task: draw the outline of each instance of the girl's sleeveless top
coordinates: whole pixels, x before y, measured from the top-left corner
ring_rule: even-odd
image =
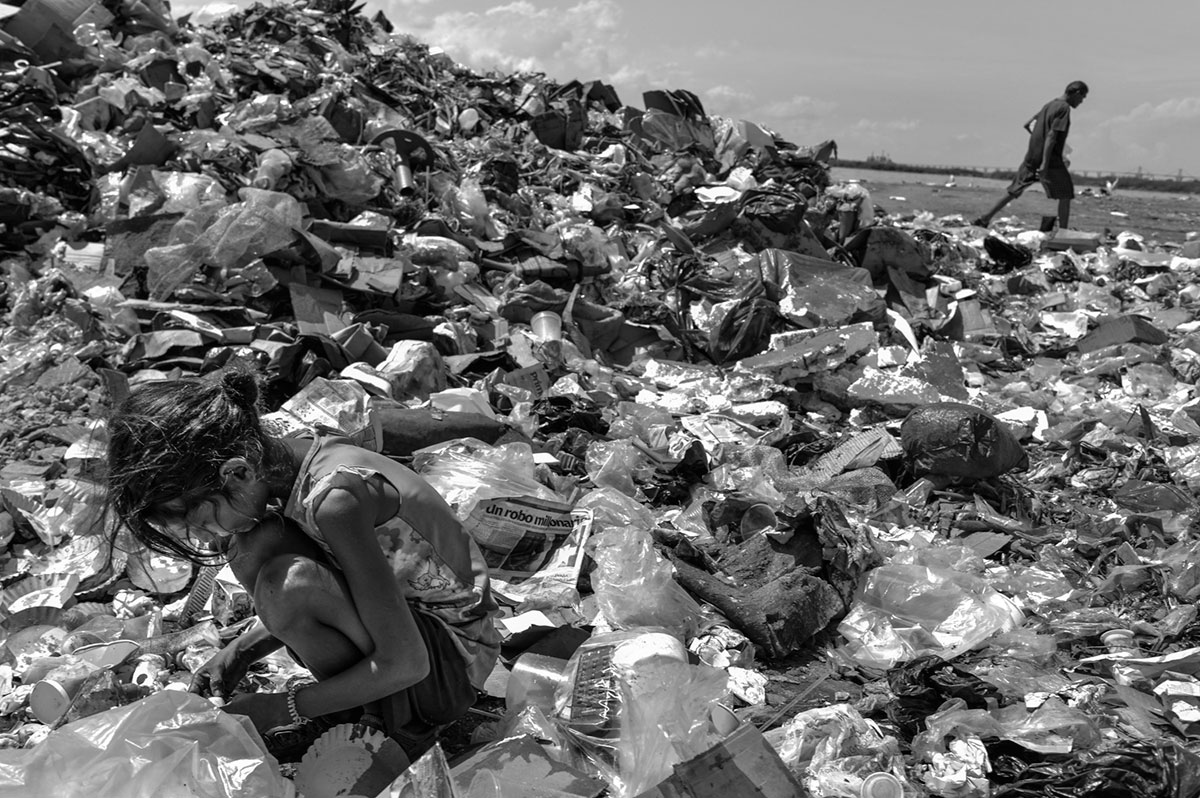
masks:
[[[361,448],[345,438],[317,435],[303,462],[283,514],[301,526],[336,564],[336,559],[315,522],[315,510],[329,490],[378,476],[390,483],[400,496],[397,514],[375,527],[375,535],[390,564],[400,593],[417,610],[440,620],[450,632],[464,658],[473,686],[482,689],[498,658],[500,639],[493,620],[499,613],[490,589],[487,569],[479,546],[463,529],[453,511],[436,490],[408,468],[383,455]]]

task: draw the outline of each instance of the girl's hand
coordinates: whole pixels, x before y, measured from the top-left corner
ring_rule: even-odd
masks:
[[[225,699],[229,696],[245,676],[250,664],[246,657],[242,656],[237,639],[223,648],[195,672],[189,687],[190,692],[218,697]]]
[[[273,729],[292,724],[286,693],[255,693],[240,696],[222,707],[227,712],[247,716],[261,735]]]

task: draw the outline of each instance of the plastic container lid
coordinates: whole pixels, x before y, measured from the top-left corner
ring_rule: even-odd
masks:
[[[863,781],[860,793],[861,798],[904,798],[904,784],[893,774],[882,772],[878,772],[869,775]]]

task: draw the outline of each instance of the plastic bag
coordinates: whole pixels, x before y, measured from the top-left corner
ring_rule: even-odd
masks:
[[[653,467],[645,456],[629,441],[621,440],[612,442],[596,441],[589,444],[586,457],[586,468],[588,475],[597,486],[614,488],[630,496],[637,496],[637,482],[646,482],[653,473]]]
[[[620,733],[619,721],[622,680],[635,677],[644,662],[663,658],[682,663],[688,661],[686,648],[676,635],[657,627],[635,627],[627,630],[595,634],[581,645],[573,654],[567,664],[555,694],[555,715],[573,735],[597,739],[618,737]]]
[[[728,675],[718,668],[690,665],[663,659],[642,662],[621,684],[622,701],[619,716],[621,735],[617,750],[618,776],[613,780],[617,798],[629,798],[639,795],[670,776],[675,765],[702,754],[719,740],[709,722],[712,707],[726,695]]]
[[[993,798],[1106,798],[1110,796],[1138,796],[1142,798],[1193,798],[1200,793],[1200,758],[1176,744],[1128,743],[1119,748],[1112,748],[1101,753],[1091,753],[1065,761],[1036,764],[1024,770],[1013,783],[1000,785],[992,794]]]
[[[675,427],[675,420],[667,411],[630,402],[622,402],[617,405],[618,418],[611,423],[608,433],[610,437],[617,439],[639,438],[652,447],[665,449],[668,445],[667,436]]]
[[[364,159],[352,146],[340,145],[337,151],[337,161],[316,167],[310,167],[305,170],[306,174],[319,189],[324,197],[351,205],[367,204],[381,193],[385,183],[384,179],[374,172]]]
[[[593,515],[594,531],[599,532],[627,527],[632,527],[649,532],[655,525],[655,520],[651,511],[643,505],[625,494],[613,488],[602,487],[587,494],[576,504],[576,510],[590,510]]]
[[[166,199],[159,213],[186,213],[208,202],[224,202],[226,193],[221,183],[210,175],[184,172],[156,170],[152,172],[155,183]]]
[[[1045,562],[1018,568],[1010,566],[996,566],[988,570],[987,577],[993,587],[1022,601],[1026,606],[1042,608],[1044,616],[1046,606],[1055,601],[1067,601],[1075,590],[1057,563]]]
[[[778,509],[801,503],[805,500],[799,495],[802,482],[790,472],[783,454],[779,449],[769,446],[752,445],[743,447],[726,445],[722,451],[722,465],[712,470],[711,483],[717,490],[736,491],[747,497],[760,500]]]
[[[776,750],[787,767],[803,781],[804,785],[815,798],[834,796],[857,798],[861,795],[862,781],[867,775],[877,772],[887,772],[904,779],[904,764],[897,739],[883,734],[877,724],[864,718],[849,704],[836,704],[802,712],[778,728],[767,731],[764,735]]]
[[[500,237],[496,224],[492,217],[488,203],[478,180],[471,178],[466,178],[458,185],[451,185],[441,197],[442,209],[448,218],[456,220],[461,227],[477,238],[485,240],[494,240]]]
[[[480,503],[495,498],[522,497],[559,501],[560,497],[534,478],[535,465],[532,449],[526,444],[516,443],[495,447],[473,439],[461,439],[448,445],[418,452],[413,466],[448,502],[462,520],[468,518]]]
[[[911,412],[901,425],[901,443],[907,457],[918,475],[929,473],[972,479],[988,479],[1015,469],[1028,468],[1028,456],[1020,443],[1005,424],[979,408],[960,403],[942,402],[921,407]]]
[[[433,453],[419,454],[425,466],[417,465],[423,476],[447,500],[481,550],[490,572],[494,592],[509,603],[525,608],[570,606],[578,598],[575,585],[584,557],[584,544],[592,528],[587,514],[573,514],[570,504],[561,501],[556,493],[535,480],[533,453],[527,444],[509,444],[495,448],[470,439],[462,439]]]
[[[512,732],[526,731],[549,743],[552,756],[603,778],[613,786],[613,795],[628,798],[639,795],[672,774],[673,765],[703,753],[716,743],[719,737],[710,722],[713,706],[727,695],[728,675],[720,669],[687,664],[687,650],[675,635],[662,628],[642,627],[624,631],[595,634],[571,656],[556,694],[552,728],[545,728],[539,713],[525,711],[526,722],[508,729]]]
[[[1181,601],[1190,602],[1200,596],[1200,539],[1191,541],[1179,541],[1161,552],[1157,558],[1166,573],[1166,592]]]
[[[946,703],[943,710],[926,718],[927,730],[914,738],[912,746],[914,755],[927,760],[933,753],[944,752],[946,740],[955,737],[977,736],[982,739],[997,739],[1011,741],[1031,751],[1047,754],[1066,754],[1075,751],[1085,751],[1100,741],[1100,733],[1094,721],[1082,710],[1068,707],[1059,698],[1051,698],[1030,713],[1022,702],[990,711],[979,709],[966,709],[963,701],[956,699]]]
[[[917,658],[888,672],[888,683],[895,700],[887,705],[887,715],[898,731],[908,739],[925,727],[925,718],[935,713],[948,698],[960,699],[969,707],[984,708],[989,700],[999,700],[998,690],[972,674],[954,667],[935,655]]]
[[[589,549],[596,564],[591,580],[598,607],[605,620],[615,629],[626,629],[642,626],[659,626],[675,630],[689,638],[695,635],[701,621],[701,606],[675,581],[673,566],[658,554],[648,531],[634,527],[607,530],[593,537]]]
[[[456,798],[453,779],[443,751],[440,744],[436,744],[415,762],[376,798]]]
[[[148,267],[148,284],[151,300],[165,300],[178,288],[189,282],[203,265],[211,265],[227,268],[241,267],[260,257],[290,245],[303,220],[304,208],[296,199],[287,194],[244,187],[240,194],[243,201],[227,206],[220,202],[206,203],[184,215],[173,227],[167,245],[147,250],[144,257]]]
[[[954,561],[962,552],[962,547],[949,546],[900,552],[887,564],[870,571],[857,592],[850,612],[837,629],[847,640],[846,652],[860,665],[884,669],[925,654],[936,654],[948,660],[973,648],[997,633],[1013,630],[1023,622],[1023,612],[1013,601],[990,587],[982,577],[957,570],[963,563]]]
[[[248,719],[221,711],[199,696],[168,689],[121,708],[110,710],[62,727],[33,749],[0,750],[0,796],[54,795],[58,798],[94,798],[98,796],[132,798],[203,795],[213,798],[252,798],[296,795],[291,782],[279,776],[276,760],[267,753]]]

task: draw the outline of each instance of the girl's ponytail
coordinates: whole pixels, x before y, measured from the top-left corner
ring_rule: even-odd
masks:
[[[258,414],[260,393],[258,377],[251,369],[242,367],[231,366],[224,368],[219,377],[221,390],[225,397],[237,407],[254,415]]]

